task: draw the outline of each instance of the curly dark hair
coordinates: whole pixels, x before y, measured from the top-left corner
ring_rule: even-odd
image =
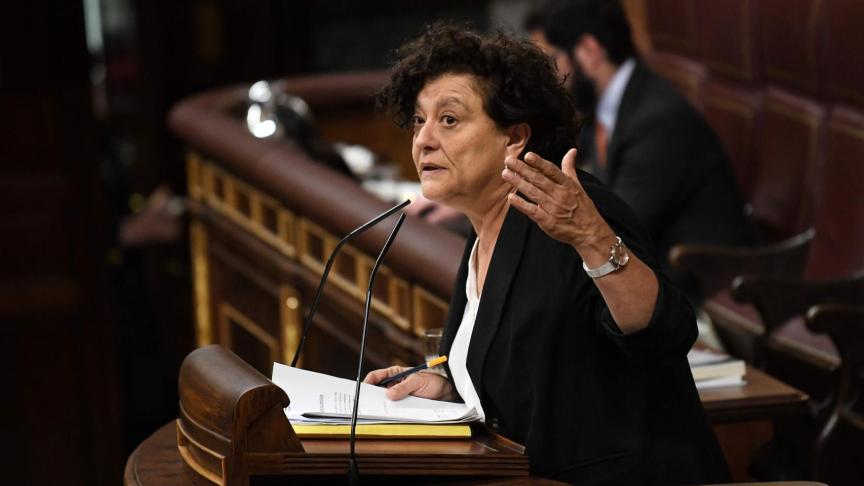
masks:
[[[451,23],[437,23],[427,27],[422,35],[397,49],[395,63],[391,69],[389,83],[377,93],[377,104],[388,111],[400,127],[407,127],[415,111],[416,98],[427,82],[446,74],[470,74],[477,78],[486,112],[501,129],[519,123],[528,123],[532,132],[525,150],[533,152],[558,164],[568,150],[575,146],[578,134],[575,110],[568,94],[557,76],[553,61],[527,40],[515,37],[502,31],[489,35],[480,34]]]

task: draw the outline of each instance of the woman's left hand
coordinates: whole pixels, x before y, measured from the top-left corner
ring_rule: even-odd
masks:
[[[506,158],[502,177],[532,201],[527,201],[513,192],[508,195],[511,205],[529,217],[550,237],[573,246],[588,266],[594,268],[609,260],[611,246],[615,239],[615,234],[600,214],[577,178],[575,167],[576,150],[572,149],[564,156],[561,171],[555,165],[533,153],[526,153],[524,161],[511,157]],[[647,326],[653,313],[659,289],[659,284],[654,272],[635,255],[631,255],[630,263],[620,270],[594,280],[604,299],[619,329],[626,334],[639,330]]]
[[[526,215],[551,237],[559,241],[572,245],[578,250],[598,246],[605,248],[603,258],[608,258],[608,244],[599,243],[614,241],[614,234],[587,195],[578,179],[575,167],[576,149],[571,149],[562,160],[562,170],[533,152],[526,153],[523,161],[513,157],[507,157],[502,177],[532,201],[527,201],[514,193],[508,195],[511,205]]]

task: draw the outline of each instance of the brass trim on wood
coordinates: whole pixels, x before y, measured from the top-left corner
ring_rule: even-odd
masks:
[[[271,361],[277,361],[279,356],[280,346],[279,340],[232,305],[226,302],[222,302],[219,306],[219,325],[220,343],[232,349],[231,327],[232,322],[245,330],[270,350]]]
[[[297,247],[298,243],[297,230],[297,219],[294,214],[284,209],[277,210],[277,237],[286,255],[291,258],[296,258],[298,252]]]
[[[330,275],[330,281],[342,290],[360,300],[365,300],[365,289],[368,282],[368,272],[365,272],[366,278],[363,278],[364,272],[363,261],[366,257],[359,251],[348,245],[344,245],[341,249],[334,262]],[[325,245],[327,256],[331,252],[337,241],[336,237],[325,232],[325,241],[329,244]],[[346,275],[341,272],[343,265],[350,268],[354,275]],[[369,268],[371,271],[371,264]]]
[[[413,328],[415,335],[422,337],[425,331],[430,328],[443,327],[444,322],[428,322],[428,312],[424,312],[424,307],[428,307],[438,310],[445,319],[448,311],[448,304],[442,300],[421,287],[415,286],[413,290]]]
[[[192,220],[190,227],[190,241],[193,272],[193,286],[195,307],[196,341],[198,347],[205,346],[213,343],[211,314],[210,309],[209,264],[208,231],[202,222]]]
[[[186,159],[187,161],[187,186],[189,195],[192,199],[200,202],[203,198],[204,192],[202,184],[201,165],[202,165],[200,157],[196,152],[189,152]]]
[[[248,184],[194,152],[190,152],[187,158],[191,195],[194,190],[201,202],[278,251],[286,257],[299,263],[316,274],[321,275],[328,256],[338,242],[338,237],[310,220],[290,211],[280,202]],[[430,321],[447,314],[447,303],[425,290],[397,275],[385,265],[379,271],[378,285],[384,285],[373,295],[372,309],[390,321],[399,330],[421,336],[427,327],[440,327],[443,323]],[[199,346],[212,343],[216,332],[224,333],[222,320],[224,311],[219,302],[219,323],[212,322],[208,266],[207,229],[193,218],[191,233],[195,279],[197,341]],[[252,326],[241,326],[258,338],[256,332],[265,333],[269,339],[259,339],[270,348],[274,355],[289,360],[299,338],[299,329],[302,324],[300,297],[296,290],[287,285],[281,287],[279,305],[282,328],[280,336],[274,338],[249,320]],[[364,301],[366,288],[374,259],[350,244],[343,247],[329,279],[339,289],[360,302]],[[238,208],[238,196],[241,192],[250,204],[248,208]],[[289,309],[286,305],[287,298],[296,301],[297,309]],[[230,338],[226,336],[222,343],[230,347]],[[278,353],[274,348],[280,340],[282,346]]]
[[[840,120],[832,119],[829,123],[829,133],[844,134],[859,139],[864,140],[864,128]]]
[[[203,197],[207,205],[264,241],[278,249],[289,258],[295,258],[297,253],[294,226],[295,216],[277,201],[211,164],[205,164],[202,172],[204,179]],[[275,232],[268,227],[263,220],[263,206],[276,214],[276,225]],[[249,200],[249,209],[248,214],[238,207],[238,193]],[[222,196],[218,195],[215,188],[218,183],[222,188]]]
[[[298,292],[294,287],[287,285],[282,285],[280,289],[280,329],[282,334],[281,338],[282,342],[282,358],[284,363],[290,363],[293,359],[293,354],[298,345],[301,333],[303,320],[300,302],[300,296]],[[301,357],[298,363],[299,367],[303,368],[303,361]]]
[[[297,244],[300,263],[318,274],[322,274],[328,253],[332,250],[332,246],[328,244],[328,233],[321,228],[305,218],[299,218],[298,227]],[[313,237],[320,240],[321,248],[321,255],[314,255],[310,252],[309,237]]]

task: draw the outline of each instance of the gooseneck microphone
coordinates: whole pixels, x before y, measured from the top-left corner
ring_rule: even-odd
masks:
[[[327,260],[323,274],[304,324],[302,334],[290,366],[295,368],[298,361],[313,320],[320,298],[336,256],[343,245],[358,235],[361,234],[396,212],[402,209],[412,202],[411,199],[408,199],[380,214],[371,220],[350,232],[338,242],[332,251]]]
[[[371,270],[369,281],[366,292],[365,306],[357,374],[354,398],[349,441],[350,446],[348,478],[351,485],[359,484],[359,470],[356,463],[355,444],[355,437],[358,415],[359,401],[366,341],[372,296],[376,275],[406,216],[403,212],[399,218],[380,252]]]

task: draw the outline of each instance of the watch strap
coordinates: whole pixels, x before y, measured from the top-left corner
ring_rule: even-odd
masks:
[[[593,279],[599,278],[614,272],[627,264],[626,258],[623,264],[620,264],[616,261],[614,256],[617,249],[623,246],[623,243],[620,237],[616,236],[616,241],[610,248],[610,257],[608,261],[596,268],[589,268],[584,261],[582,265],[587,275]]]

